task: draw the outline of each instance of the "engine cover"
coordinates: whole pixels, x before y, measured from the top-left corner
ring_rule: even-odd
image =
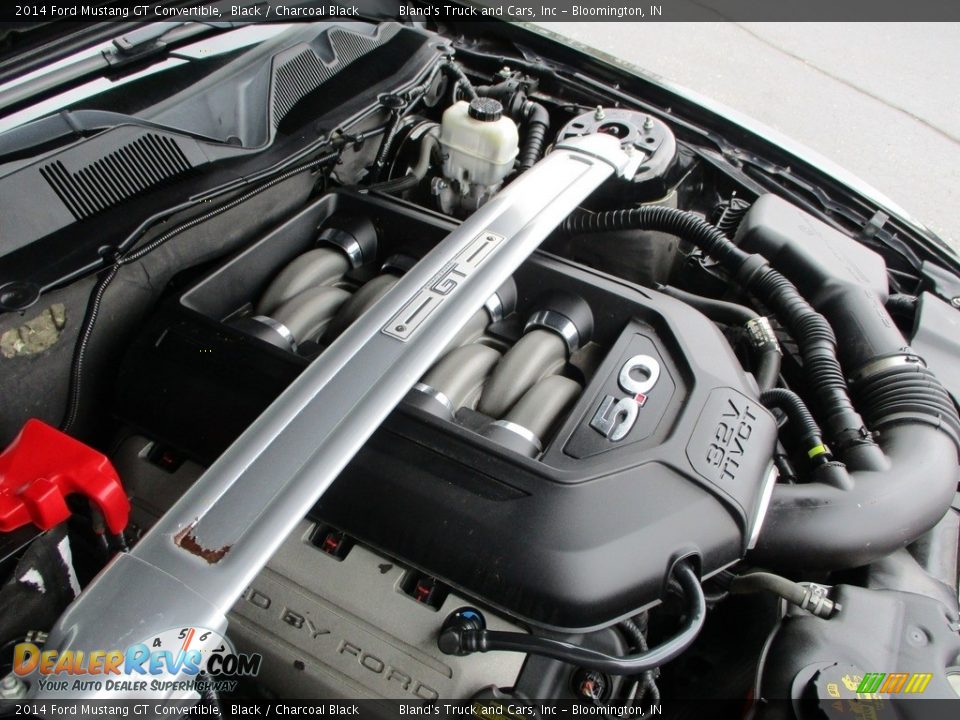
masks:
[[[742,558],[762,519],[764,498],[775,478],[771,462],[777,428],[718,328],[700,313],[668,296],[640,289],[542,254],[529,261],[516,276],[518,289],[563,287],[585,299],[595,311],[597,338],[612,338],[610,348],[572,412],[538,461],[506,450],[460,424],[446,422],[410,407],[400,409],[374,436],[314,509],[316,516],[490,604],[535,625],[567,630],[593,629],[630,615],[661,597],[672,564],[683,556],[696,555],[706,576]],[[597,421],[611,402],[636,409],[636,417],[618,441]]]
[[[756,387],[715,325],[683,302],[539,251],[515,271],[516,311],[487,327],[485,341],[503,351],[516,343],[540,298],[559,291],[588,305],[593,318],[592,339],[575,351],[564,371],[584,388],[535,458],[509,448],[484,431],[495,420],[468,404],[444,418],[412,402],[401,403],[310,511],[310,519],[339,529],[371,549],[448,584],[458,594],[535,626],[576,633],[604,627],[660,600],[673,562],[693,555],[705,577],[741,559],[756,534],[775,475],[771,459],[776,440],[775,418],[759,404]],[[228,320],[293,257],[311,247],[316,229],[336,211],[368,216],[379,229],[382,257],[401,251],[418,257],[454,226],[449,220],[386,200],[333,192],[170,302],[152,322],[130,353],[119,383],[118,414],[146,435],[207,464],[222,452],[310,360],[241,334]]]

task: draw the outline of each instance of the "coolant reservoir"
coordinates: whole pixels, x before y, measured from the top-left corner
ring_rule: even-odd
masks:
[[[496,186],[511,172],[518,149],[518,130],[513,120],[503,115],[502,104],[491,98],[480,97],[468,102],[459,100],[443,113],[440,141],[446,155],[443,172],[447,178],[470,184],[485,186]]]

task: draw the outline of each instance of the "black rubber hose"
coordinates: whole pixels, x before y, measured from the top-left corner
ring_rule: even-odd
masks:
[[[765,263],[746,278],[746,286],[758,296],[782,322],[799,345],[806,378],[812,389],[814,398],[833,442],[841,452],[855,445],[873,445],[872,440],[860,415],[854,409],[847,386],[846,379],[837,355],[837,340],[833,329],[824,316],[815,311],[788,279]]]
[[[688,563],[679,563],[674,570],[674,576],[682,588],[688,604],[685,624],[677,634],[657,646],[646,651],[620,657],[562,641],[520,633],[493,631],[482,629],[450,629],[441,634],[438,645],[445,654],[467,655],[474,652],[505,651],[544,656],[574,665],[617,675],[635,675],[657,667],[678,656],[693,643],[703,626],[706,614],[706,601],[696,573]]]
[[[741,326],[752,320],[757,319],[760,315],[748,307],[739,304],[707,297],[689,292],[669,285],[658,287],[660,292],[690,305],[712,320],[727,325]]]
[[[548,110],[541,104],[527,98],[525,90],[522,85],[512,80],[508,79],[494,85],[482,86],[473,89],[477,95],[494,98],[502,103],[508,109],[511,117],[524,125],[524,141],[518,154],[517,167],[519,173],[530,168],[541,159],[551,121]]]
[[[571,233],[627,229],[654,229],[677,235],[700,247],[772,310],[799,344],[808,381],[829,423],[831,441],[837,440],[847,467],[834,462],[818,466],[828,480],[776,485],[756,548],[750,553],[751,560],[770,566],[835,569],[864,566],[905,546],[936,525],[950,506],[957,490],[960,418],[949,394],[919,360],[903,349],[908,345],[886,312],[871,305],[871,316],[851,315],[851,310],[864,304],[861,286],[834,289],[823,307],[844,337],[846,363],[860,376],[851,386],[880,446],[867,441],[867,430],[852,405],[837,354],[837,338],[825,317],[816,312],[787,279],[769,266],[764,258],[746,254],[697,216],[668,208],[653,207],[570,217],[565,225]]]
[[[894,312],[898,312],[904,315],[912,316],[916,311],[919,300],[917,296],[900,293],[889,295],[885,304],[888,311]]]
[[[436,74],[443,65],[436,66],[425,82],[401,95],[388,94],[380,101],[384,106],[389,108],[390,115],[383,138],[374,161],[372,172],[374,179],[379,181],[388,162],[392,150],[400,129],[403,118],[413,105],[421,99],[428,91]]]
[[[751,559],[768,565],[830,569],[864,566],[909,544],[939,522],[955,497],[958,476],[957,453],[960,446],[960,421],[950,396],[929,370],[918,362],[904,362],[870,374],[854,384],[854,392],[872,429],[878,433],[883,464],[861,468],[843,476],[840,483],[815,482],[776,486],[760,537]],[[835,464],[820,466],[836,472]]]
[[[643,207],[590,214],[581,212],[568,217],[563,226],[570,235],[633,229],[656,230],[678,236],[692,243],[718,262],[731,275],[736,278],[774,312],[799,345],[807,378],[835,445],[840,449],[857,444],[873,444],[861,418],[854,409],[847,388],[844,374],[837,357],[837,341],[830,324],[804,299],[794,285],[760,256],[748,254],[732,243],[724,234],[695,214],[673,208],[658,206]]]
[[[670,286],[666,285],[658,288],[660,292],[691,305],[713,321],[728,325],[742,326],[753,320],[759,319],[759,314],[747,307],[739,304],[702,296]],[[767,343],[761,349],[754,348],[756,367],[754,374],[761,391],[775,387],[779,378],[782,356],[777,343]]]
[[[779,380],[782,358],[782,354],[778,346],[774,345],[769,345],[759,352],[756,362],[756,367],[754,373],[759,389],[763,392],[775,388]]]
[[[806,586],[775,574],[764,572],[752,572],[747,574],[734,576],[730,583],[729,591],[734,594],[745,594],[757,592],[770,592],[784,599],[790,603],[823,618],[828,618],[833,615],[837,607],[833,601],[826,597],[825,593],[814,592],[814,586]]]
[[[565,231],[571,234],[580,234],[632,230],[657,230],[681,237],[698,247],[729,271],[738,272],[750,256],[735,245],[716,228],[693,213],[663,206],[643,206],[643,207],[594,213],[581,212],[573,214],[566,219],[563,226]]]
[[[735,576],[730,582],[729,592],[736,594],[746,594],[761,591],[771,592],[796,605],[800,604],[804,597],[804,589],[800,584],[778,575],[764,572],[752,572],[747,574]]]
[[[854,391],[871,427],[878,433],[883,463],[863,467],[849,474],[834,463],[820,466],[839,475],[840,483],[814,482],[776,485],[756,548],[751,552],[751,560],[771,566],[834,569],[863,566],[903,548],[938,523],[955,498],[958,477],[957,452],[960,442],[960,419],[948,393],[925,366],[910,363],[896,365],[868,376],[854,385]]]
[[[878,429],[885,425],[893,426],[906,422],[920,422],[944,432],[960,447],[960,423],[954,402],[950,394],[929,369],[919,362],[909,362],[876,372],[855,383],[854,391],[871,426]]]
[[[620,622],[618,626],[634,650],[640,652],[647,652],[648,646],[645,635],[638,625],[632,619],[628,619]]]
[[[403,192],[417,186],[427,174],[432,153],[439,145],[436,131],[431,130],[420,139],[420,150],[416,164],[406,175],[370,185],[366,189],[378,191],[389,194]]]
[[[545,141],[550,125],[550,116],[545,107],[538,103],[529,100],[524,106],[525,124],[525,137],[523,145],[518,157],[518,171],[522,172],[532,167],[541,158]]]
[[[938,523],[953,502],[957,484],[956,448],[948,434],[922,424],[901,424],[880,437],[887,464],[884,470],[851,472],[852,487],[848,489],[817,482],[776,485],[757,545],[750,555],[750,560],[767,566],[812,569],[835,569],[864,566],[909,544]]]
[[[379,148],[373,165],[372,172],[375,178],[379,180],[386,165],[388,157],[391,151],[399,129],[403,115],[400,112],[392,111],[387,130]]]
[[[454,60],[450,60],[442,66],[444,70],[454,78],[456,84],[463,87],[469,101],[475,99],[479,96],[476,89],[458,64]]]
[[[798,434],[805,451],[810,459],[826,455],[827,451],[823,444],[822,432],[803,400],[794,392],[781,388],[774,388],[762,392],[760,398],[762,404],[769,408],[775,407],[780,409],[786,414],[791,426],[792,432]]]

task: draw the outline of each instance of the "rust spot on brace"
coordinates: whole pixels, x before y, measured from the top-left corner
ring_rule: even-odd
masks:
[[[210,564],[215,564],[221,560],[231,549],[230,544],[217,549],[209,549],[202,546],[192,532],[194,525],[192,524],[182,530],[174,536],[174,541],[176,545],[189,552],[201,558]]]

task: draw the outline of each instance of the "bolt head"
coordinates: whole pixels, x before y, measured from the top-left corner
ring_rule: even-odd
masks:
[[[958,297],[953,297],[951,300],[951,305],[955,308],[960,308],[960,296],[956,296]]]
[[[0,679],[0,699],[7,700],[18,700],[25,697],[27,693],[27,686],[11,672]]]

